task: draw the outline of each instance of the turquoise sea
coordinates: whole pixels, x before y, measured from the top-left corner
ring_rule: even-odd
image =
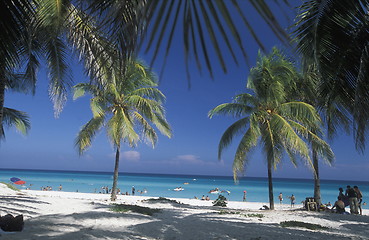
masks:
[[[118,185],[122,192],[128,192],[131,194],[132,185],[136,190],[136,195],[140,195],[140,191],[146,189],[148,192],[141,195],[154,196],[188,198],[201,197],[202,195],[209,196],[212,200],[216,198],[218,194],[210,194],[209,190],[217,188],[231,192],[223,194],[230,200],[235,201],[242,201],[243,195],[243,191],[247,190],[247,201],[256,202],[268,202],[268,189],[267,178],[260,178],[248,177],[240,178],[239,183],[234,183],[233,177],[213,176],[177,175],[152,174],[120,173]],[[41,190],[42,187],[50,186],[54,191],[58,191],[58,187],[62,184],[62,191],[74,192],[97,193],[102,192],[102,187],[107,185],[110,189],[112,185],[113,174],[104,172],[87,172],[65,171],[33,170],[20,170],[0,169],[0,181],[10,183],[10,178],[17,177],[27,182],[21,187],[22,189]],[[286,179],[276,178],[273,180],[274,186],[274,193],[275,203],[279,203],[278,198],[278,194],[282,191],[284,198],[284,203],[288,203],[287,196],[294,194],[296,197],[296,203],[303,201],[307,197],[313,196],[313,180],[303,179]],[[346,188],[346,185],[358,185],[363,194],[363,202],[369,202],[369,182],[351,181],[321,180],[321,186],[322,202],[325,203],[329,202],[334,203],[337,197],[339,187]],[[184,191],[172,191],[177,187],[183,187]],[[368,205],[362,207],[368,209]]]

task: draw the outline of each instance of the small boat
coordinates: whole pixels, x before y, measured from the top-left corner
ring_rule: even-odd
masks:
[[[183,191],[185,189],[181,187],[176,187],[178,188],[173,189],[173,191]]]
[[[187,185],[190,183],[186,182],[182,184]]]

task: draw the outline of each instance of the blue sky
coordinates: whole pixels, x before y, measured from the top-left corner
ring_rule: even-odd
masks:
[[[171,140],[161,135],[155,150],[142,142],[136,149],[131,149],[127,146],[122,146],[120,172],[191,174],[220,175],[232,175],[232,163],[237,141],[225,151],[221,162],[217,158],[217,146],[220,138],[224,131],[235,119],[223,117],[208,118],[207,113],[210,109],[222,103],[231,101],[233,96],[244,91],[248,72],[250,68],[243,61],[239,66],[235,66],[228,55],[226,59],[230,70],[227,74],[223,74],[219,66],[215,66],[215,77],[213,81],[205,71],[201,76],[192,61],[190,65],[192,86],[189,90],[185,69],[181,38],[177,37],[168,61],[167,66],[159,87],[167,97],[166,107],[167,113],[167,118],[173,128],[173,136]],[[54,118],[53,108],[47,92],[47,70],[43,66],[38,74],[39,79],[35,96],[6,92],[5,106],[14,108],[27,112],[31,118],[32,128],[27,136],[22,136],[13,129],[6,129],[6,141],[0,144],[0,168],[31,169],[46,169],[92,171],[114,171],[114,150],[104,132],[100,133],[84,156],[80,157],[74,147],[74,140],[81,126],[91,118],[88,96],[74,101],[70,97],[59,118]],[[356,152],[352,136],[347,136],[343,133],[330,143],[336,155],[336,160],[332,168],[321,163],[321,179],[341,179],[369,181],[367,151],[362,154]],[[275,173],[274,177],[297,178],[312,178],[312,173],[302,162],[295,169],[286,157]],[[267,177],[267,172],[264,155],[257,149],[252,154],[251,160],[245,171],[245,176]],[[271,31],[262,22],[252,10],[250,15],[259,35],[269,51],[273,45],[281,45]],[[258,48],[255,42],[251,40],[246,44],[251,66],[255,65]],[[78,66],[72,63],[75,82],[86,81],[82,69]],[[162,62],[160,57],[154,66],[154,71],[159,72]],[[151,53],[146,55],[140,54],[141,58],[148,60]]]

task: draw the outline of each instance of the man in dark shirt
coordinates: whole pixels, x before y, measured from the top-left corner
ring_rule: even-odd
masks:
[[[357,194],[355,190],[348,185],[346,191],[345,195],[349,198],[350,209],[350,213],[353,214],[358,214],[358,203]]]

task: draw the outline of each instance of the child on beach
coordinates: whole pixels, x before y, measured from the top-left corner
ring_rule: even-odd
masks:
[[[281,192],[278,197],[280,202],[280,204],[282,204],[283,198],[282,192]]]

